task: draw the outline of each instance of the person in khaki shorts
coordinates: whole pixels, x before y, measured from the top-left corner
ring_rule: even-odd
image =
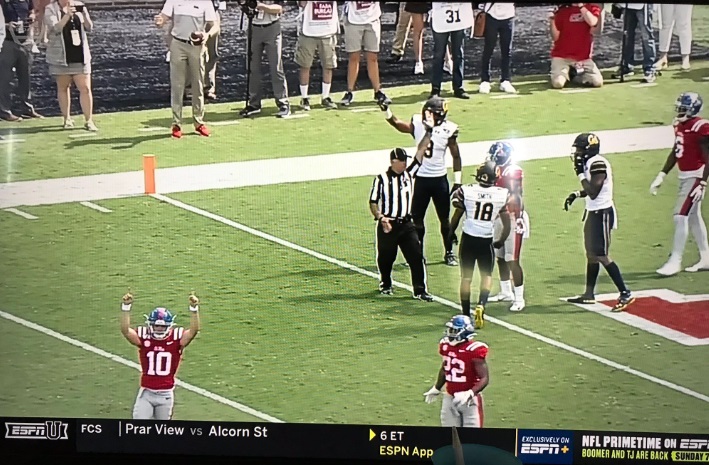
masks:
[[[333,71],[337,66],[336,44],[339,27],[339,20],[336,1],[299,1],[300,13],[298,27],[298,36],[295,53],[295,61],[300,68],[299,73],[299,79],[301,98],[301,108],[305,111],[309,111],[311,107],[308,93],[309,88],[310,70],[317,52],[320,59],[322,68],[322,90],[321,103],[326,109],[337,108],[330,96]]]
[[[347,91],[340,103],[344,106],[349,106],[354,98],[353,93],[359,71],[361,50],[364,49],[366,58],[368,75],[374,91],[374,99],[381,105],[387,105],[392,102],[381,90],[378,62],[378,54],[380,49],[381,33],[381,8],[379,2],[367,2],[347,1],[346,6],[346,13],[344,25],[345,48],[349,56],[347,79]]]
[[[160,14],[155,17],[155,23],[157,27],[162,28],[168,20],[172,19],[172,25],[170,47],[170,68],[171,102],[173,117],[172,134],[173,138],[182,138],[181,126],[182,120],[183,97],[188,74],[192,85],[192,108],[195,130],[199,135],[207,137],[211,134],[204,123],[204,90],[206,47],[205,43],[220,30],[216,26],[217,14],[211,1],[195,0],[167,0]]]
[[[565,4],[557,9],[550,18],[550,29],[553,45],[551,52],[551,83],[553,88],[561,89],[570,81],[576,81],[588,86],[599,87],[603,85],[603,76],[592,58],[594,35],[600,26],[601,8],[596,4],[589,4],[576,3],[572,4]]]

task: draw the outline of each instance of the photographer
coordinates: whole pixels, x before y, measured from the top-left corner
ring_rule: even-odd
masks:
[[[287,85],[282,58],[282,36],[280,19],[283,11],[282,1],[242,1],[240,1],[245,14],[251,17],[252,32],[250,47],[251,55],[250,59],[249,100],[246,107],[239,114],[243,116],[249,116],[260,113],[262,96],[262,57],[265,51],[269,64],[272,88],[276,104],[279,109],[277,116],[282,117],[290,115],[290,109]]]
[[[553,88],[561,90],[571,79],[585,85],[599,88],[603,83],[603,77],[598,67],[592,59],[592,52],[595,32],[600,28],[600,23],[601,8],[596,4],[573,3],[575,4],[561,4],[552,15],[550,19],[550,31],[553,43],[551,54],[551,83]]]
[[[31,102],[31,70],[34,58],[32,52],[33,42],[30,34],[31,26],[35,19],[35,13],[32,0],[0,0],[5,24],[4,28],[5,36],[0,53],[0,119],[11,122],[22,121],[21,116],[29,118],[43,118],[35,110]],[[11,83],[15,74],[18,82],[17,90],[22,104],[20,116],[13,114],[12,107]]]
[[[190,77],[192,92],[192,111],[195,130],[199,135],[207,137],[211,134],[204,123],[204,88],[206,43],[218,30],[216,26],[217,16],[212,1],[194,0],[167,0],[160,14],[156,15],[154,19],[157,27],[162,28],[168,20],[172,19],[172,39],[170,45],[170,67],[171,101],[173,117],[172,134],[173,138],[182,138],[181,124],[182,120],[183,96],[188,73]]]
[[[622,49],[623,61],[622,65],[617,74],[627,76],[632,76],[635,60],[634,56],[635,46],[635,37],[636,29],[640,28],[643,54],[643,66],[644,82],[649,83],[656,82],[657,72],[655,67],[656,57],[656,47],[652,25],[653,17],[652,4],[626,3],[615,3],[612,10],[614,17],[619,18],[623,15],[623,28],[626,36],[623,51]]]

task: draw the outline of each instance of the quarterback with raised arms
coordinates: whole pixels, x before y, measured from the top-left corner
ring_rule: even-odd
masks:
[[[411,135],[418,145],[427,133],[430,132],[430,142],[417,176],[412,202],[412,215],[423,251],[425,231],[425,215],[431,200],[433,201],[440,224],[440,229],[445,250],[444,261],[448,266],[458,266],[458,261],[453,250],[456,237],[450,234],[450,221],[451,203],[450,196],[462,183],[462,163],[457,139],[459,131],[458,126],[447,118],[449,105],[445,99],[435,96],[426,101],[420,114],[414,114],[409,122],[400,120],[392,113],[388,105],[380,104],[380,108],[386,112],[386,121],[399,132]],[[446,162],[446,155],[449,150],[453,161],[454,183],[452,189],[449,184]]]

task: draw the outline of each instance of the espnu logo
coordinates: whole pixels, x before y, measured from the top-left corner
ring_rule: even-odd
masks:
[[[37,439],[60,440],[64,440],[68,439],[68,424],[60,421],[48,421],[41,423],[21,423],[5,422],[6,430],[5,439]]]
[[[525,464],[550,464],[569,465],[573,463],[572,442],[572,432],[548,430],[519,430],[517,441],[517,456],[522,459]]]

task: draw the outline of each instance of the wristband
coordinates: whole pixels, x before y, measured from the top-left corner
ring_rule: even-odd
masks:
[[[393,118],[393,114],[389,108],[387,108],[386,111],[386,119],[388,120]]]
[[[578,174],[578,177],[579,181],[583,181],[587,179],[586,178],[585,174]]]
[[[199,305],[193,306],[190,305],[189,307],[189,311],[195,313],[199,311]]]
[[[664,179],[664,177],[665,177],[667,173],[663,172],[665,171],[660,171],[662,172],[658,173],[658,177],[661,177],[659,178]]]
[[[703,180],[698,183],[702,186],[706,187],[707,185],[707,181]]]
[[[132,304],[122,304],[121,306],[121,310],[125,312],[129,312],[131,309]]]
[[[460,171],[454,171],[454,183],[457,184],[462,184],[461,180],[462,178],[462,172]]]
[[[580,197],[581,197],[581,193],[580,191],[576,191],[573,193],[577,198]]]

